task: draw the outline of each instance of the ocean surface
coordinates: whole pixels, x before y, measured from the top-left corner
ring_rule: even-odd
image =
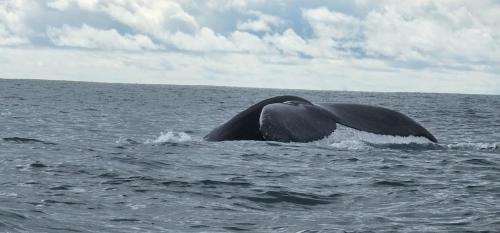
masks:
[[[0,232],[308,232],[500,232],[500,96],[444,94],[347,92],[257,89],[217,87],[115,84],[0,79]],[[246,141],[210,142],[202,140],[205,134],[247,107],[263,99],[282,94],[297,95],[315,102],[339,102],[368,104],[387,107],[406,114],[422,124],[439,139],[438,145],[423,138],[382,136],[341,127],[326,139],[309,143],[289,143]]]

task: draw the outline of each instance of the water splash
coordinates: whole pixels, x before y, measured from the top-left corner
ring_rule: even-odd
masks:
[[[424,146],[434,144],[427,139],[423,137],[410,136],[406,137],[398,136],[384,135],[380,135],[361,131],[341,126],[339,126],[337,130],[332,134],[328,137],[320,141],[321,144],[326,144],[330,146],[338,149],[353,150],[368,150],[372,149],[386,146],[390,148],[392,144],[393,145],[419,145]]]
[[[344,141],[334,142],[329,145],[337,149],[348,150],[369,150],[373,148],[373,147],[366,143],[362,141],[356,140],[342,140]]]
[[[115,141],[116,144],[123,145],[132,145],[139,144],[138,142],[132,139],[131,139],[124,137],[120,137],[119,139]]]
[[[192,140],[192,137],[188,134],[184,132],[178,132],[170,131],[166,133],[161,132],[159,137],[158,137],[154,139],[148,139],[143,143],[148,144],[155,144],[171,142],[176,143],[183,142],[187,142]]]
[[[461,142],[459,143],[450,144],[444,145],[449,149],[468,150],[487,150],[489,151],[500,150],[500,143],[491,143],[475,142],[477,143],[471,142]]]
[[[485,151],[495,151],[500,150],[500,143],[490,142],[469,142],[447,143],[433,143],[423,137],[410,136],[406,137],[399,136],[381,135],[365,132],[340,126],[333,134],[326,138],[317,142],[319,145],[327,145],[334,148],[342,150],[362,150],[385,149],[434,150],[462,150]]]

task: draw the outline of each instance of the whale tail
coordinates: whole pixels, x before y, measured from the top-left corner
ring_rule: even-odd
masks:
[[[418,123],[406,115],[390,109],[374,106],[355,104],[323,103],[314,104],[302,98],[294,96],[276,96],[262,101],[250,107],[237,115],[227,122],[211,131],[204,138],[209,141],[240,140],[266,140],[286,142],[308,142],[323,138],[334,132],[337,123],[359,130],[377,134],[399,136],[422,136],[433,142],[438,141],[431,133]]]

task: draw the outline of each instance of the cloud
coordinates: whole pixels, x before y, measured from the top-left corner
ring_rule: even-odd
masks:
[[[277,52],[271,44],[267,43],[258,36],[248,32],[240,31],[235,31],[230,35],[230,39],[233,44],[236,51],[245,52],[253,54],[268,54]]]
[[[127,77],[124,81],[133,82],[128,74],[102,65],[134,67],[132,72],[149,74],[148,83],[184,83],[174,77],[176,72],[185,78],[186,84],[198,82],[205,84],[285,87],[298,88],[361,90],[410,90],[464,92],[494,92],[500,85],[500,2],[491,0],[468,1],[464,0],[426,0],[403,2],[394,0],[374,1],[361,0],[324,2],[320,1],[209,0],[205,1],[179,0],[149,1],[144,0],[0,0],[0,49],[16,55],[21,63],[21,56],[34,56],[29,49],[49,57],[51,49],[57,50],[59,59],[78,60],[75,56],[91,57],[93,52],[102,64],[93,64],[105,74],[116,72]],[[104,57],[100,50],[122,57],[132,56],[132,60]],[[88,76],[76,74],[80,79],[105,76],[87,72]],[[4,55],[2,62],[8,59],[12,67],[23,67]],[[78,65],[78,69],[85,67],[81,62],[69,63]],[[37,55],[38,60],[51,64],[44,58]],[[189,78],[190,75],[206,78]]]
[[[11,0],[7,1],[0,1],[0,45],[11,45],[28,44],[30,40],[29,41],[29,36],[31,32],[29,26],[25,24],[25,21],[30,15],[35,14],[38,9],[38,5],[35,2],[27,0]]]
[[[498,31],[500,20],[499,16],[483,17],[487,15],[493,15],[493,12],[500,13],[500,6],[493,4],[489,4],[478,9],[477,5],[463,1],[459,3],[451,1],[419,1],[405,4],[394,2],[385,6],[382,10],[372,12],[364,19],[363,32],[366,39],[365,49],[369,54],[385,56],[400,60],[418,60],[436,63],[475,63],[479,62],[498,63],[500,58],[500,35]]]
[[[230,51],[234,50],[234,46],[226,37],[217,34],[212,30],[208,28],[204,27],[197,32],[193,35],[180,32],[170,35],[166,38],[165,38],[167,42],[182,50],[207,52],[212,51]]]
[[[281,34],[276,34],[265,36],[264,40],[283,53],[283,54],[297,56],[301,54],[315,55],[319,52],[313,50],[310,45],[308,45],[306,41],[295,33],[295,31],[291,29],[288,29]]]
[[[312,27],[314,32],[314,36],[321,38],[330,38],[336,40],[340,40],[355,39],[360,36],[360,20],[354,17],[347,15],[343,13],[332,11],[324,7],[313,9],[307,9],[303,11],[303,16]]]
[[[238,30],[246,31],[261,32],[271,32],[274,26],[275,27],[283,24],[283,21],[278,17],[272,15],[264,14],[260,12],[256,11],[252,11],[251,14],[257,19],[250,19],[243,22],[238,22],[237,27]]]
[[[193,16],[184,11],[180,2],[174,1],[150,1],[146,0],[134,1],[120,0],[96,1],[70,0],[60,4],[61,0],[50,2],[48,5],[59,10],[65,10],[71,7],[87,11],[103,13],[132,29],[135,32],[147,35],[158,41],[160,41],[167,46],[172,46],[178,49],[192,51],[205,51],[234,50],[234,47],[228,39],[214,32],[212,29],[199,26]],[[104,37],[117,37],[117,32],[109,32],[100,34]],[[141,36],[141,42],[148,43],[145,38]],[[91,43],[96,46],[102,43]],[[71,38],[75,42],[77,38]],[[150,42],[148,47],[151,48]],[[79,33],[82,35],[87,33]],[[107,45],[106,48],[111,48]]]
[[[266,2],[266,0],[206,0],[205,3],[207,7],[217,10],[241,10],[249,8],[252,5],[258,5]]]
[[[71,7],[78,7],[82,9],[89,10],[94,10],[98,4],[100,0],[52,0],[47,3],[47,6],[63,11],[66,10]]]
[[[461,1],[459,5],[456,1],[420,1],[409,3],[402,3],[398,1],[385,1],[383,7],[377,7],[372,10],[364,17],[358,18],[324,8],[309,9],[303,10],[303,15],[312,28],[314,37],[308,41],[309,45],[323,47],[325,51],[330,50],[329,56],[337,57],[354,56],[364,56],[382,59],[394,65],[405,65],[410,68],[414,64],[419,64],[428,67],[454,67],[464,69],[491,69],[500,64],[500,35],[497,27],[500,23],[500,17],[494,16],[494,12],[500,15],[500,6],[482,1],[481,7]]]
[[[69,9],[71,7],[86,11],[90,11],[103,13],[111,17],[112,19],[122,23],[139,32],[145,33],[154,36],[158,38],[162,38],[171,33],[181,32],[191,34],[198,30],[198,26],[195,19],[183,10],[181,4],[175,1],[155,1],[141,0],[137,1],[125,0],[111,0],[103,1],[93,0],[89,1],[85,0],[56,0],[48,3],[49,6],[62,11]]]
[[[149,37],[140,34],[132,35],[128,34],[124,35],[119,34],[115,29],[105,30],[96,29],[85,24],[80,28],[76,28],[65,25],[61,28],[50,28],[46,31],[49,38],[55,45],[60,46],[78,47],[82,48],[101,49],[135,50],[152,49],[159,49],[160,47],[151,41]]]
[[[222,85],[329,90],[384,91],[422,91],[433,92],[498,93],[499,80],[497,75],[474,71],[458,71],[435,72],[428,70],[401,70],[395,69],[375,59],[354,60],[307,59],[278,55],[259,55],[236,53],[225,54],[215,53],[192,55],[180,52],[161,53],[146,51],[140,53],[123,51],[109,51],[105,53],[97,53],[91,50],[65,49],[54,50],[47,48],[3,48],[0,54],[0,78],[35,78],[86,81],[196,85]]]
[[[495,13],[500,12],[499,6],[487,1],[476,4],[452,1],[431,1],[427,0],[411,3],[411,7],[396,1],[386,1],[376,5],[357,0],[356,4],[371,8],[366,14],[355,16],[325,7],[307,8],[308,4],[303,2],[302,19],[312,30],[310,37],[297,34],[295,30],[285,27],[285,19],[250,8],[267,3],[260,1],[211,1],[197,4],[212,6],[212,10],[218,7],[227,11],[243,12],[239,17],[248,17],[244,20],[235,19],[236,23],[235,28],[228,33],[222,34],[207,26],[201,26],[196,17],[196,13],[189,13],[188,10],[193,8],[191,1],[138,1],[116,0],[101,1],[67,0],[56,0],[48,3],[49,7],[63,11],[73,8],[104,14],[132,30],[127,32],[116,31],[116,33],[130,35],[144,35],[168,47],[189,51],[248,52],[252,50],[261,54],[266,47],[271,52],[279,51],[290,54],[339,59],[347,57],[373,57],[385,60],[395,66],[406,67],[418,66],[437,67],[451,66],[463,69],[491,69],[500,61],[499,49],[500,38],[495,26],[500,23],[499,17]],[[243,30],[250,34],[240,34]],[[484,12],[479,9],[489,9]]]
[[[10,45],[14,45],[25,44],[29,43],[28,39],[24,37],[17,36],[9,31],[7,27],[4,25],[0,24],[0,46]]]

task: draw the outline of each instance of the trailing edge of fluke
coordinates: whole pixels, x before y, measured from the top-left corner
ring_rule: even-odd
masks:
[[[214,129],[203,138],[208,141],[245,140],[251,140],[289,142],[308,142],[318,140],[328,136],[335,131],[337,123],[351,128],[376,134],[399,136],[422,136],[433,142],[438,141],[431,133],[418,123],[409,117],[396,111],[381,107],[357,104],[331,103],[322,103],[314,104],[305,99],[295,96],[277,96],[262,101],[241,112],[225,123]]]

